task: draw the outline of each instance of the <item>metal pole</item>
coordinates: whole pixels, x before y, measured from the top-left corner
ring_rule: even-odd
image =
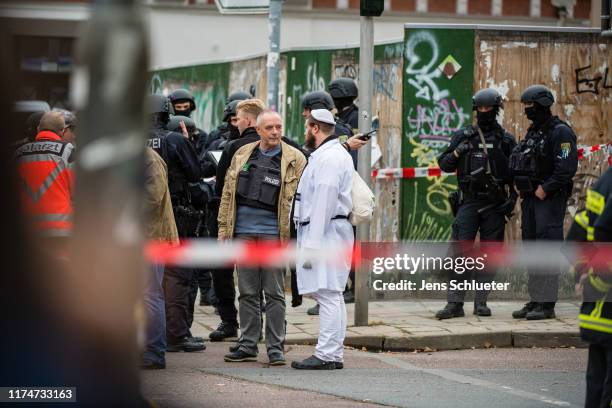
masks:
[[[282,0],[270,0],[269,13],[269,51],[267,59],[267,102],[268,108],[278,112],[279,75],[280,53],[280,30],[282,10]]]
[[[362,134],[371,130],[371,119],[373,87],[372,79],[373,75],[374,50],[373,43],[373,17],[367,16],[361,16],[360,50],[359,73],[359,105],[360,109],[359,122],[359,129]],[[368,326],[369,273],[368,267],[360,263],[356,271],[355,281],[356,285],[355,292],[356,297],[355,310],[355,326]],[[361,177],[371,188],[371,142],[359,150],[358,165],[358,170]],[[368,242],[370,238],[370,224],[359,225],[357,229],[357,238],[359,242]]]

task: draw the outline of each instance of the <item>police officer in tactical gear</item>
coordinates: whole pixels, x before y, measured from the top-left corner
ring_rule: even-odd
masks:
[[[176,89],[168,96],[173,106],[174,111],[174,115],[187,117],[191,118],[192,113],[196,110],[196,106],[195,99],[191,93],[185,89]],[[201,152],[208,138],[207,132],[197,127],[193,136],[194,144],[198,153]]]
[[[188,182],[197,182],[200,178],[200,168],[195,150],[190,141],[181,134],[166,130],[173,109],[169,99],[162,95],[150,95],[148,99],[149,112],[151,116],[152,124],[147,145],[153,149],[163,158],[168,168],[169,189],[174,212],[180,238],[193,236],[192,225],[193,215],[195,211],[191,205],[188,187]],[[167,338],[167,351],[199,351],[205,348],[202,340],[191,336],[189,320],[189,301],[193,270],[181,268],[167,267],[164,278],[164,285],[166,300]]]
[[[240,138],[240,133],[238,127],[236,126],[237,118],[237,114],[236,110],[237,106],[242,100],[235,100],[226,104],[224,111],[223,121],[226,122],[225,131],[221,133],[219,138],[215,140],[208,146],[208,150],[222,150],[227,143]]]
[[[214,150],[218,150],[221,146],[226,144],[228,140],[234,140],[240,137],[240,135],[235,125],[236,107],[240,101],[252,98],[252,97],[249,93],[242,91],[237,91],[230,94],[226,102],[224,111],[223,122],[215,129],[209,135],[204,148],[207,151]],[[233,122],[233,125],[229,122]]]
[[[522,237],[523,241],[534,240],[546,240],[563,241],[563,223],[567,205],[567,201],[573,186],[572,181],[577,169],[578,157],[576,136],[570,126],[552,114],[551,107],[554,102],[554,97],[550,89],[541,85],[533,85],[524,90],[521,100],[525,107],[525,114],[532,124],[529,128],[526,136],[513,151],[510,162],[510,166],[516,188],[520,193],[522,200],[521,204],[522,214]],[[513,318],[526,318],[530,320],[541,320],[555,317],[554,309],[558,293],[559,279],[557,270],[529,270],[528,285],[530,300],[522,309],[513,312]]]
[[[239,90],[232,93],[228,96],[226,103],[229,103],[235,101],[240,101],[248,99],[253,98],[253,95],[245,91],[243,91]]]
[[[354,134],[359,133],[358,114],[358,107],[354,104],[354,100],[358,97],[358,88],[353,79],[349,78],[339,78],[330,82],[328,88],[329,92],[333,99],[334,104],[337,110],[337,116],[346,124],[350,127]]]
[[[192,316],[198,289],[199,288],[201,293],[200,302],[200,306],[215,306],[217,302],[216,297],[212,288],[212,277],[209,270],[201,269],[197,269],[194,273],[194,280],[190,300],[190,311],[189,315]],[[197,209],[204,213],[208,212],[209,203],[214,199],[214,184],[201,179],[195,183],[188,183],[191,200],[191,204]],[[180,116],[172,116],[169,121],[167,127],[168,130],[179,133],[184,132],[180,122],[183,122],[189,139],[195,147],[197,141],[196,136],[197,130],[195,122],[190,117]],[[214,164],[203,159],[201,154],[199,158],[202,171],[202,177],[210,177],[214,175],[215,169]],[[197,237],[208,237],[208,231],[206,227],[206,218],[203,213],[200,227],[196,233]]]
[[[583,296],[579,319],[581,339],[589,344],[588,362],[586,378],[587,384],[585,407],[590,408],[610,407],[612,402],[612,337],[612,283],[611,268],[593,267],[588,263],[606,249],[599,246],[589,246],[589,242],[612,242],[612,168],[608,168],[604,174],[587,192],[586,209],[577,214],[568,234],[567,240],[582,242],[582,254],[586,257],[575,266],[578,280],[577,289]]]
[[[452,227],[452,240],[457,241],[473,241],[479,231],[481,241],[504,241],[505,217],[510,217],[516,201],[516,194],[513,189],[508,167],[509,156],[516,145],[514,136],[501,127],[497,120],[498,112],[503,108],[502,97],[497,90],[489,88],[478,91],[473,98],[473,108],[476,112],[477,125],[463,128],[453,134],[449,147],[439,156],[438,161],[441,169],[446,172],[457,172],[459,190],[454,195],[455,220]],[[443,319],[464,316],[463,304],[466,291],[448,289],[446,307],[436,313],[436,318]],[[491,311],[486,303],[489,291],[477,290],[474,299],[474,314],[480,316],[491,316]],[[485,270],[475,275],[476,282],[487,282],[492,280],[491,271]],[[467,280],[468,271],[461,275],[451,272],[450,279]]]

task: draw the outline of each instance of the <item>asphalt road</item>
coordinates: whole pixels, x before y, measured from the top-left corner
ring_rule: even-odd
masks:
[[[289,367],[268,367],[266,352],[261,352],[257,363],[224,363],[222,357],[229,343],[207,343],[207,350],[200,353],[167,353],[167,370],[143,371],[143,394],[157,406],[166,407],[362,407],[381,405],[403,407],[583,407],[585,387],[584,374],[586,365],[587,351],[583,349],[489,349],[411,353],[373,353],[355,350],[345,350],[345,369],[319,372],[294,370]],[[287,346],[287,361],[308,357],[314,351],[312,346]]]

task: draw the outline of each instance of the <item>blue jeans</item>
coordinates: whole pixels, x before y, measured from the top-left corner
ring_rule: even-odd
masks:
[[[166,328],[165,305],[163,285],[164,265],[151,265],[149,269],[149,273],[146,280],[144,295],[144,305],[146,320],[146,340],[145,349],[143,355],[143,360],[147,360],[160,364],[165,364],[166,336]]]

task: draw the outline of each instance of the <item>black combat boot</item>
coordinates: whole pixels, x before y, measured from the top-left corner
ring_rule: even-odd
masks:
[[[237,324],[234,324],[227,322],[222,321],[216,330],[215,330],[208,335],[211,341],[215,342],[219,341],[223,341],[224,339],[229,338],[237,337],[238,333],[238,328]]]
[[[491,309],[487,306],[486,302],[475,302],[474,305],[474,309],[473,314],[479,316],[491,316]]]
[[[456,317],[464,317],[463,303],[455,302],[449,302],[444,308],[436,313],[435,317],[440,320],[453,318]]]
[[[513,318],[518,319],[526,318],[527,314],[535,308],[537,304],[536,302],[529,302],[525,304],[523,308],[515,311],[513,311],[512,316]]]
[[[201,351],[206,349],[205,343],[193,341],[193,339],[186,336],[174,342],[168,342],[166,352],[190,352]]]
[[[526,320],[537,320],[552,319],[556,317],[555,314],[554,309],[545,307],[542,303],[538,303],[536,307],[526,314]]]

